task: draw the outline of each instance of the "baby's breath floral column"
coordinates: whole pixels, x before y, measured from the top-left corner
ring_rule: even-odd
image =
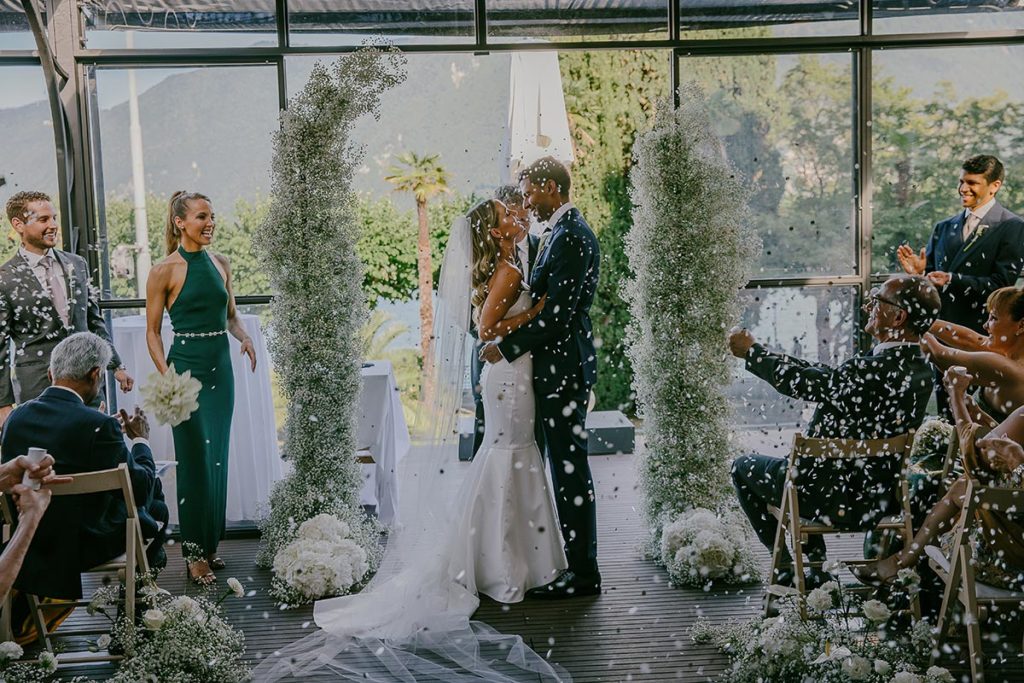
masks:
[[[681,90],[679,108],[663,103],[651,130],[636,139],[631,184],[633,223],[625,244],[633,276],[623,290],[634,318],[628,334],[629,355],[633,364],[639,412],[644,421],[644,448],[641,461],[645,509],[652,528],[652,548],[658,548],[662,527],[694,507],[720,511],[729,498],[728,467],[733,454],[729,439],[729,409],[723,389],[730,381],[725,332],[739,320],[738,292],[746,283],[762,246],[750,224],[746,202],[748,193],[743,181],[724,157],[720,142],[713,132],[704,96],[699,87],[692,83]],[[744,552],[735,555],[741,565]]]
[[[360,390],[361,349],[360,330],[369,313],[362,289],[363,267],[355,249],[361,230],[354,203],[353,176],[362,163],[364,151],[351,136],[355,121],[366,114],[378,116],[380,95],[405,79],[404,60],[397,52],[366,49],[339,58],[332,66],[316,64],[304,89],[290,101],[275,139],[272,205],[253,242],[275,295],[268,342],[284,396],[288,399],[284,453],[295,468],[272,492],[270,514],[262,526],[263,544],[259,559],[264,566],[273,566],[276,555],[296,539],[300,524],[320,514],[332,515],[345,524],[352,542],[365,552],[366,568],[372,570],[380,560],[379,527],[367,521],[357,501],[361,480],[355,457],[355,412]],[[275,596],[293,605],[319,597],[297,589],[279,576],[275,576]],[[322,584],[347,593],[353,582],[331,581]]]

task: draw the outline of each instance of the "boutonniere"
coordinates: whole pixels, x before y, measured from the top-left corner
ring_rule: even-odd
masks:
[[[988,230],[989,226],[988,224],[981,224],[976,227],[974,232],[971,236],[965,248],[965,250],[969,248]]]

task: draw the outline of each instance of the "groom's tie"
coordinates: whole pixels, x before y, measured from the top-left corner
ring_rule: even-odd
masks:
[[[552,233],[552,229],[549,227],[542,233],[538,247],[538,254],[535,262],[538,264],[543,260],[547,246],[549,242]]]

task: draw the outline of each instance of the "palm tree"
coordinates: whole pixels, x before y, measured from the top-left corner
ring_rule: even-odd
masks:
[[[394,185],[397,192],[412,192],[416,202],[418,224],[417,263],[420,306],[421,348],[423,359],[424,377],[429,379],[432,361],[432,339],[433,317],[432,294],[433,274],[430,236],[427,207],[428,200],[442,193],[449,193],[448,174],[439,161],[439,155],[418,155],[412,151],[398,156],[398,165],[392,166],[384,180]],[[430,388],[424,381],[424,396],[431,396]]]

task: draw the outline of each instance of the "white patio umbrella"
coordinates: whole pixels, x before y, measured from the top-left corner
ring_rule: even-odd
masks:
[[[517,175],[518,171],[539,158],[550,155],[569,165],[574,161],[574,157],[558,62],[557,52],[551,51],[513,53],[511,57],[510,90],[508,130],[509,163],[503,171],[503,178],[506,182]]]

